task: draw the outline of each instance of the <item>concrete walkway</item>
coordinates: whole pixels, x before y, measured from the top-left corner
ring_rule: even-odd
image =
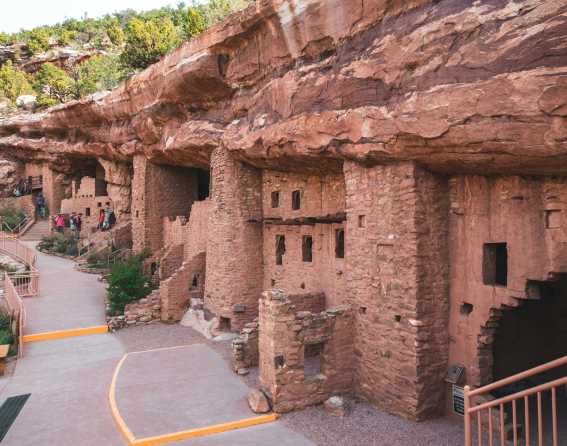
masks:
[[[119,337],[112,334],[86,336],[25,344],[25,356],[18,360],[14,375],[0,379],[0,403],[9,397],[29,393],[30,397],[4,439],[1,445],[14,446],[56,445],[61,446],[118,446],[127,444],[115,424],[108,402],[108,394],[114,373],[126,350]],[[208,346],[199,344],[185,347],[130,354],[124,362],[117,384],[117,399],[126,421],[138,438],[149,435],[165,434],[218,423],[234,421],[253,416],[246,403],[247,388],[230,370],[226,362]],[[37,262],[41,275],[40,296],[23,300],[29,317],[25,334],[93,326],[104,324],[104,287],[95,276],[74,271],[72,261],[40,254]],[[270,444],[285,446],[315,446],[312,442],[278,422],[174,443],[178,445],[198,445],[264,446]]]
[[[80,328],[106,324],[104,303],[105,285],[97,280],[97,276],[79,272],[74,269],[74,262],[61,258],[38,253],[37,266],[40,272],[40,297],[26,298],[25,303],[27,318],[24,334],[32,334],[41,332]],[[28,242],[28,246],[34,246],[34,242]]]

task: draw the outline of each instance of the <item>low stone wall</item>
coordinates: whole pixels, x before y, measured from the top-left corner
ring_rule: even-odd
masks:
[[[233,342],[232,347],[232,366],[234,371],[237,372],[242,369],[258,366],[259,358],[259,326],[258,317],[254,321],[245,325],[240,334]],[[304,312],[319,313],[325,310],[325,306],[326,298],[324,293],[306,293],[302,294],[297,294],[286,296],[292,304],[296,312]]]
[[[259,362],[259,323],[257,317],[253,322],[246,324],[237,338],[232,341],[232,364],[233,370],[237,373],[242,370],[257,366]]]
[[[116,330],[130,326],[134,326],[150,324],[160,321],[161,309],[159,290],[154,290],[150,295],[136,302],[126,305],[125,308],[124,315],[109,317],[107,317],[107,323],[111,331]]]
[[[297,312],[291,300],[280,289],[263,292],[259,308],[259,351],[260,381],[262,386],[271,396],[274,410],[281,413],[303,408],[323,402],[333,395],[351,393],[353,389],[354,363],[353,324],[353,313],[349,307],[339,307],[318,313],[301,311]]]

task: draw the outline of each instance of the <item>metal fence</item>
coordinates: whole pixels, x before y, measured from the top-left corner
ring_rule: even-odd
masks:
[[[490,446],[499,445],[530,446],[559,445],[558,428],[558,410],[557,395],[567,384],[567,376],[560,377],[539,385],[505,396],[486,402],[474,402],[497,390],[512,386],[528,378],[540,378],[545,379],[546,375],[556,377],[564,374],[564,368],[567,364],[567,356],[476,389],[472,390],[466,385],[464,390],[465,406],[464,423],[465,433],[465,446],[471,446],[476,443],[480,446],[486,445]],[[511,426],[505,427],[506,409],[511,415]],[[546,413],[547,420],[543,420]]]

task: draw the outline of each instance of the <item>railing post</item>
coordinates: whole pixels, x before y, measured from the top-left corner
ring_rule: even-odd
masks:
[[[472,446],[471,429],[471,417],[469,409],[470,409],[470,394],[469,396],[470,388],[468,385],[465,385],[464,390],[464,424],[465,446]]]

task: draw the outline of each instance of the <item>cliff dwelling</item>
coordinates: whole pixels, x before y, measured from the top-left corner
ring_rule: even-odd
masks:
[[[25,176],[40,175],[50,214],[83,214],[82,237],[96,243],[99,210],[111,207],[118,222],[107,234],[117,244],[145,254],[144,267],[154,287],[152,302],[161,322],[178,323],[189,314],[204,327],[212,323],[221,335],[233,335],[233,371],[258,368],[258,386],[268,394],[274,411],[283,413],[319,404],[336,395],[356,396],[393,415],[419,421],[446,415],[461,418],[455,399],[466,389],[480,387],[567,356],[567,53],[567,3],[563,1],[426,1],[361,2],[265,0],[234,15],[225,23],[197,36],[106,95],[75,101],[45,111],[37,118],[24,114],[0,120],[0,153]],[[539,380],[525,380],[490,394],[484,402],[566,376],[560,367]],[[560,407],[567,405],[564,390],[555,395]]]

